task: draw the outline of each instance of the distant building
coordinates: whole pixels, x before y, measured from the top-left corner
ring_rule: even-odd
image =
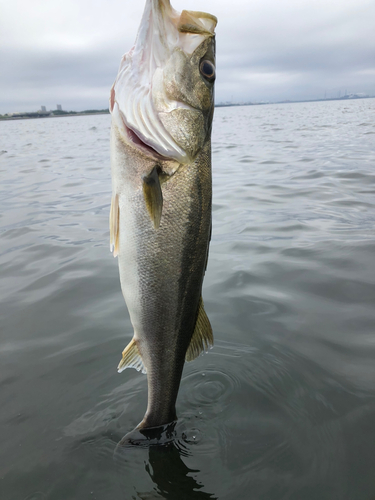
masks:
[[[62,105],[61,104],[57,104],[57,109],[58,111],[62,111]]]
[[[369,98],[370,96],[364,93],[349,93],[351,94],[347,94],[342,98],[345,99],[356,99],[365,98]]]
[[[35,113],[39,114],[37,115],[45,115],[47,116],[51,114],[51,111],[47,111],[46,108],[46,106],[41,106],[41,109]],[[23,112],[22,114],[24,114]]]

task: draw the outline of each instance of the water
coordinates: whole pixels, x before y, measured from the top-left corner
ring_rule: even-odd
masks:
[[[143,418],[147,397],[146,378],[132,369],[117,375],[116,366],[133,333],[120,289],[117,263],[109,253],[108,217],[110,198],[109,143],[110,116],[96,116],[0,122],[0,229],[0,314],[0,498],[8,500],[142,499],[371,500],[375,497],[375,262],[375,148],[374,99],[368,100],[226,108],[216,109],[213,136],[213,162],[214,184],[213,235],[203,295],[216,340],[214,350],[186,365],[177,404],[179,418],[173,447],[128,450],[121,460],[113,461],[115,444]]]

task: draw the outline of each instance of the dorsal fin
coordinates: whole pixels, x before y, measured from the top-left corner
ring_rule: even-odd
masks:
[[[212,329],[208,318],[204,309],[202,297],[200,297],[198,309],[198,313],[195,327],[193,335],[185,357],[186,361],[191,361],[195,359],[202,351],[207,351],[209,347],[212,347],[214,342]]]
[[[144,365],[136,343],[134,337],[123,351],[122,354],[122,359],[119,364],[117,369],[119,373],[120,373],[127,368],[134,368],[138,371],[142,371],[143,374],[148,373]]]

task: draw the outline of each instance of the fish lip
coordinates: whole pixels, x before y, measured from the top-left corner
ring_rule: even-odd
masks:
[[[141,138],[137,132],[127,125],[123,112],[119,109],[120,114],[125,133],[127,141],[127,143],[139,150],[147,156],[159,161],[166,160],[171,158],[164,156],[157,152],[153,147],[149,145]]]

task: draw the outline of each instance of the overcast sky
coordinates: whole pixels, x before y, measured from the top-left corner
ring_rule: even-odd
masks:
[[[219,21],[216,32],[217,52],[216,102],[231,101],[269,101],[323,98],[351,92],[362,92],[375,95],[375,0],[175,0],[171,3],[176,10],[200,10],[216,15]],[[42,104],[52,110],[60,103],[66,111],[108,107],[109,90],[116,76],[121,56],[133,45],[144,7],[144,0],[0,0],[0,113],[38,110]]]

